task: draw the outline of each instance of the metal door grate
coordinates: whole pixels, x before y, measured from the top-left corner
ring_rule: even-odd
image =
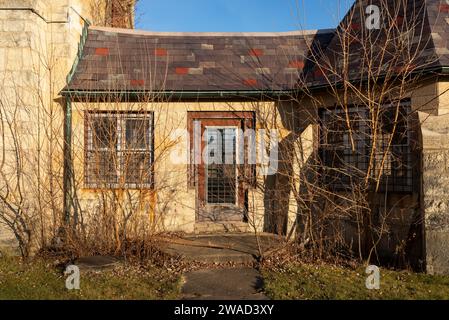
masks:
[[[237,128],[206,128],[207,149],[206,152],[207,157],[206,161],[207,195],[207,204],[236,204],[237,176],[236,145],[237,141]]]

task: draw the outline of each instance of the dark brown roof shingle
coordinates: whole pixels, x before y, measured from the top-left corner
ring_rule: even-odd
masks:
[[[335,35],[323,52],[313,59],[318,62],[312,72],[308,72],[306,76],[306,84],[311,87],[341,82],[345,80],[353,81],[367,79],[368,77],[377,78],[385,77],[394,78],[402,72],[403,77],[413,72],[437,69],[444,66],[449,66],[449,4],[444,0],[358,0],[354,4],[335,31]],[[380,29],[369,29],[365,26],[370,14],[366,12],[368,5],[375,5],[380,8],[381,24]],[[346,55],[350,56],[346,63]]]
[[[366,77],[366,62],[361,55],[372,57],[372,65],[381,71],[385,68],[397,73],[410,68],[422,69],[449,66],[449,6],[445,0],[358,0],[340,24],[336,30],[302,31],[279,33],[167,33],[120,29],[91,27],[88,31],[81,58],[65,90],[82,91],[164,91],[172,92],[257,91],[278,91],[296,89],[300,83],[313,87],[341,81],[343,73],[338,71],[343,56],[340,38],[343,34],[352,36],[348,72],[350,80]],[[365,31],[366,9],[367,4],[376,4],[398,16],[386,21],[386,29],[370,32]],[[400,29],[408,26],[409,21],[413,21],[414,29],[406,32],[412,40],[408,49],[398,52],[385,46],[396,46],[395,42],[384,35],[389,23],[397,24]],[[401,54],[406,56],[416,51],[420,53],[402,66]],[[370,46],[361,46],[361,39],[367,36],[374,40]],[[402,4],[403,8],[395,11],[396,4]],[[388,56],[392,51],[400,57]]]
[[[107,90],[121,91],[126,90],[189,91],[210,91],[281,90],[290,89],[294,87],[303,71],[310,46],[317,41],[325,46],[332,37],[332,31],[275,33],[217,33],[157,33],[129,30],[98,28],[89,28],[81,59],[68,86],[70,90],[96,91]]]

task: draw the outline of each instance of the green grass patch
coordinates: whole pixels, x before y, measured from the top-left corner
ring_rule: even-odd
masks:
[[[19,300],[23,299],[36,300],[52,300],[83,299],[94,300],[101,299],[114,300],[118,299],[131,300],[143,300],[176,299],[180,288],[180,278],[164,269],[154,267],[142,268],[130,266],[118,267],[112,270],[97,272],[81,272],[80,281],[80,290],[68,290],[65,286],[66,276],[49,263],[43,260],[38,260],[28,263],[23,263],[19,258],[5,257],[0,259],[0,300]]]
[[[401,272],[381,269],[380,276],[380,290],[368,290],[365,285],[367,276],[363,267],[355,270],[327,265],[312,265],[304,264],[287,267],[283,270],[271,271],[267,269],[262,270],[265,282],[265,291],[268,296],[274,299],[284,300],[288,299],[299,300],[383,300],[449,300],[449,276],[434,276],[403,271]]]

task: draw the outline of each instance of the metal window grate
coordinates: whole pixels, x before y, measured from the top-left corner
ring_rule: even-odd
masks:
[[[86,112],[85,123],[85,138],[86,150],[85,180],[87,187],[94,188],[151,188],[153,181],[153,117],[152,113],[132,112],[91,112]]]
[[[413,167],[415,163],[411,149],[411,127],[409,123],[410,107],[409,102],[403,102],[398,105],[383,105],[372,114],[365,108],[353,106],[346,112],[340,109],[323,110],[321,114],[320,154],[324,169],[324,181],[328,187],[338,190],[347,189],[363,183],[369,177],[371,188],[380,191],[403,192],[411,192],[413,188]]]

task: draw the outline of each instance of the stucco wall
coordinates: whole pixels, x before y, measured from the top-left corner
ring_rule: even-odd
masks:
[[[277,106],[271,102],[250,103],[240,102],[194,102],[192,103],[156,103],[112,104],[104,103],[96,104],[74,103],[73,128],[73,135],[76,181],[80,187],[78,196],[86,215],[98,204],[98,195],[101,191],[84,188],[83,176],[84,164],[84,110],[91,110],[145,110],[154,112],[155,148],[155,186],[156,194],[154,198],[148,198],[143,201],[157,201],[154,212],[150,209],[152,205],[146,206],[142,213],[149,218],[153,217],[158,229],[165,231],[204,232],[225,231],[212,223],[200,226],[195,224],[196,189],[188,187],[188,167],[186,163],[177,164],[172,161],[171,154],[178,154],[188,158],[188,140],[185,134],[171,136],[177,129],[180,133],[187,132],[187,116],[189,111],[255,111],[256,115],[257,129],[276,129],[282,140],[290,134],[290,124],[284,120],[291,117],[291,106]],[[240,231],[250,231],[253,227],[262,232],[267,224],[264,200],[266,196],[262,190],[255,188],[249,190],[248,201],[250,224],[236,225]],[[296,212],[294,201],[289,201],[288,216],[289,224],[288,229],[294,223]],[[313,134],[310,130],[304,130],[303,137]],[[259,182],[263,184],[265,176],[258,175]],[[305,141],[312,141],[310,135]],[[291,200],[290,195],[283,195]],[[167,149],[168,144],[172,146]]]

